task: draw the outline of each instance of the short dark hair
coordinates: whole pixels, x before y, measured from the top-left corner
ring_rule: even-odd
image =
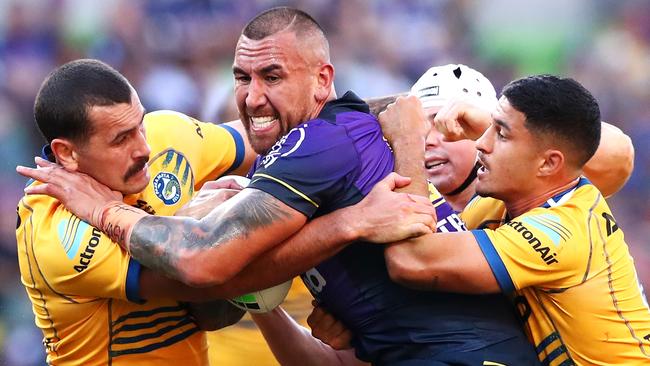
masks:
[[[243,29],[242,34],[248,38],[254,40],[260,40],[286,29],[292,29],[297,35],[301,35],[315,32],[319,33],[325,39],[325,35],[323,29],[313,17],[301,10],[289,7],[274,7],[259,14],[248,23]]]
[[[100,61],[91,59],[80,59],[62,65],[49,74],[39,89],[34,106],[34,117],[39,129],[49,144],[54,138],[66,138],[80,142],[92,133],[92,127],[88,119],[88,110],[94,106],[108,106],[123,103],[131,104],[131,86],[124,76],[108,65]]]
[[[599,105],[593,95],[578,82],[570,78],[562,78],[551,75],[537,75],[523,78],[513,81],[504,87],[502,93],[513,107],[524,114],[526,118],[525,126],[533,133],[545,135],[560,140],[565,149],[569,149],[573,152],[568,158],[580,168],[594,155],[600,141],[601,129],[601,121]]]

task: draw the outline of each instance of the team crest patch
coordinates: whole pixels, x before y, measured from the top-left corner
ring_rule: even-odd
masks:
[[[181,196],[181,187],[178,178],[174,174],[166,172],[159,172],[153,180],[153,186],[154,192],[158,198],[162,200],[165,205],[174,205],[180,200]]]
[[[80,244],[90,226],[89,224],[74,216],[59,222],[57,229],[59,240],[68,258],[72,260],[78,252]]]

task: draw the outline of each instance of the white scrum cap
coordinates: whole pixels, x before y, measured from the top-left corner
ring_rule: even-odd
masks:
[[[490,81],[481,73],[463,64],[448,64],[446,65],[433,67],[426,71],[411,88],[410,94],[417,96],[420,100],[424,108],[441,107],[451,99],[456,98],[466,101],[487,110],[492,110],[497,104],[496,92]]]

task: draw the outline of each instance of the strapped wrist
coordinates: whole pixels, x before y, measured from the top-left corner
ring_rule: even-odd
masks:
[[[113,241],[117,243],[128,251],[130,235],[136,223],[142,218],[149,215],[140,209],[128,205],[119,201],[114,201],[107,204],[99,211],[98,216],[93,218],[93,222],[97,223],[97,227],[109,237]]]

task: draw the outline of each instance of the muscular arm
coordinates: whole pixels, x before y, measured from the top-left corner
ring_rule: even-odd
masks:
[[[403,194],[377,195],[378,190],[374,190],[358,204],[344,208],[312,220],[297,233],[257,258],[234,277],[223,284],[202,289],[196,289],[164,277],[149,270],[143,270],[141,276],[141,296],[145,298],[170,294],[179,299],[196,301],[236,296],[248,292],[272,286],[287,280],[298,274],[303,272],[335,254],[349,242],[361,239],[378,242],[390,242],[430,232],[435,224],[431,216],[435,212],[432,206],[424,198],[414,198]],[[408,180],[392,174],[375,187],[388,190],[408,184]],[[381,228],[388,234],[384,236],[374,235],[376,228]]]
[[[356,237],[356,233],[337,223],[343,220],[352,222],[344,209],[313,220],[295,235],[258,258],[248,265],[236,276],[221,285],[216,285],[205,288],[196,288],[168,278],[154,271],[143,268],[140,278],[140,294],[142,298],[163,297],[170,293],[175,299],[191,301],[204,301],[212,299],[229,298],[243,294],[251,291],[269,287],[287,280],[305,271],[333,255]]]
[[[124,239],[131,255],[147,267],[190,285],[200,287],[223,284],[232,278],[254,259],[286,239],[305,224],[306,218],[303,214],[287,206],[267,193],[253,189],[244,190],[200,220],[181,217],[165,217],[145,216],[136,222],[129,236],[125,234]]]

